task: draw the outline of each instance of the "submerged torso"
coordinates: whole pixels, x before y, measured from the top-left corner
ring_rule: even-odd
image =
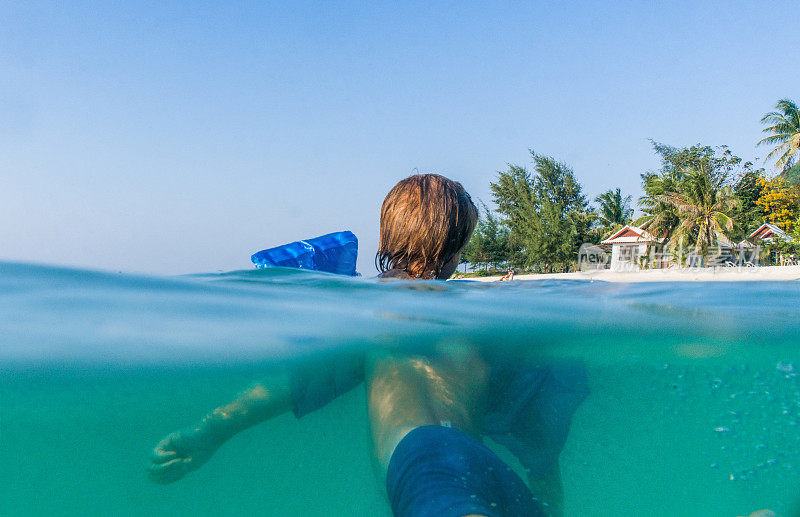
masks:
[[[415,428],[427,425],[440,425],[459,429],[479,439],[486,402],[486,389],[489,371],[486,364],[471,347],[464,345],[449,345],[446,350],[439,350],[429,355],[407,355],[387,353],[376,353],[368,357],[366,373],[368,405],[375,456],[384,475],[393,451],[402,438]]]
[[[480,439],[482,419],[486,406],[486,390],[489,374],[489,367],[478,355],[474,347],[460,343],[445,343],[426,355],[376,352],[367,356],[365,372],[367,386],[368,408],[375,458],[381,468],[381,474],[385,475],[393,451],[405,435],[415,428],[428,425],[438,425],[455,428]],[[389,269],[378,276],[383,279],[415,280],[403,269]]]

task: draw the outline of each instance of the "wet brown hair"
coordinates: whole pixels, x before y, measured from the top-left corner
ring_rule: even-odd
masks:
[[[390,190],[381,207],[379,247],[376,256],[376,266],[382,272],[398,268],[414,278],[437,278],[442,269],[467,243],[478,221],[478,210],[461,184],[436,174],[417,174],[402,180]]]

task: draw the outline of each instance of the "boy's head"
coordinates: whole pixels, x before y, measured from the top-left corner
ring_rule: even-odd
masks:
[[[461,184],[436,174],[417,174],[402,180],[392,188],[382,204],[380,215],[380,235],[376,263],[379,270],[383,272],[393,269],[404,270],[410,277],[428,279],[448,277],[452,272],[453,263],[457,263],[456,256],[468,242],[478,220],[478,210]]]

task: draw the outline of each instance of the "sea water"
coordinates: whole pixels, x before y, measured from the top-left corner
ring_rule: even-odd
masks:
[[[384,491],[372,471],[363,384],[300,420],[289,413],[234,436],[203,467],[170,486],[151,483],[146,474],[151,449],[164,435],[192,424],[215,407],[225,403],[276,364],[391,346],[399,350],[457,340],[551,361],[581,361],[585,366],[591,393],[576,411],[560,460],[566,516],[659,515],[694,516],[736,516],[767,508],[787,517],[800,514],[800,282],[610,284],[596,281],[539,281],[492,284],[467,282],[389,282],[280,269],[168,278],[148,277],[0,262],[0,515],[284,515],[389,516]],[[508,451],[489,443],[515,469],[522,468]]]

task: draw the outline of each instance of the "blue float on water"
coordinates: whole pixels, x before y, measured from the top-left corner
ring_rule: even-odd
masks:
[[[342,231],[328,234],[311,239],[297,241],[276,247],[260,251],[252,255],[251,259],[257,268],[278,267],[296,268],[320,271],[352,276],[356,276],[356,264],[358,249],[358,241],[355,235],[349,231]]]

